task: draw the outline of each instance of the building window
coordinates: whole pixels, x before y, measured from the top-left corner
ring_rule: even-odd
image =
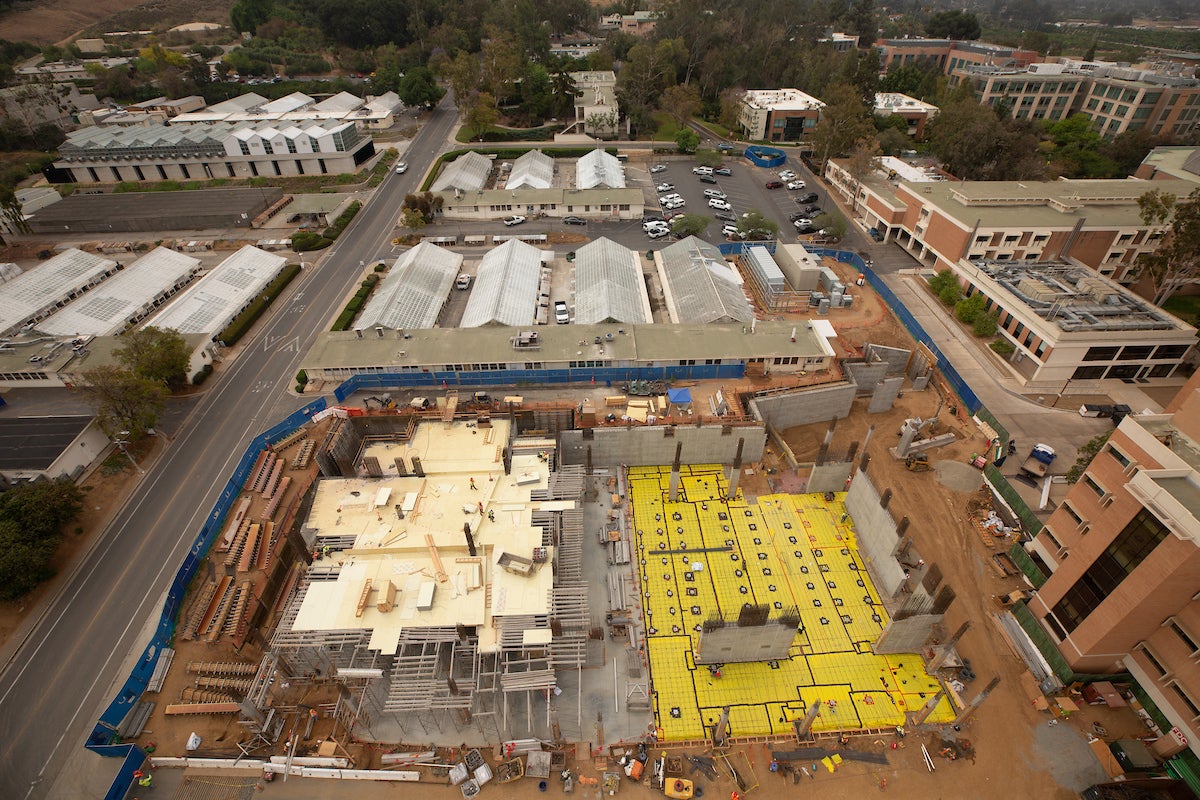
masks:
[[[1133,572],[1168,534],[1167,527],[1147,510],[1142,509],[1067,591],[1051,611],[1068,633],[1074,630],[1108,597],[1113,594],[1126,577]]]
[[[1082,360],[1086,362],[1103,361],[1111,361],[1115,359],[1120,349],[1119,347],[1091,347],[1087,351]]]
[[[1125,454],[1115,448],[1109,443],[1104,450],[1123,467],[1121,468],[1125,468],[1130,465],[1131,461]]]
[[[1082,366],[1077,368],[1072,375],[1072,380],[1090,380],[1099,379],[1103,377],[1106,368],[1102,366]]]
[[[1069,503],[1063,503],[1062,507],[1066,514],[1078,525],[1083,524],[1084,520]]]
[[[1169,626],[1184,644],[1187,648],[1190,654],[1195,654],[1200,648],[1192,637],[1179,625],[1177,621],[1172,620]]]
[[[1154,346],[1127,346],[1122,349],[1120,356],[1120,360],[1143,360],[1149,358],[1154,349]]]
[[[1099,498],[1103,498],[1107,493],[1105,489],[1090,475],[1085,475],[1083,481],[1085,485],[1092,489]]]
[[[1167,669],[1163,666],[1161,662],[1152,652],[1149,648],[1142,644],[1141,650],[1144,657],[1156,670],[1160,678],[1167,675]]]
[[[1186,353],[1190,345],[1162,345],[1157,348],[1154,354],[1153,358],[1157,360],[1162,359],[1175,359],[1182,358]]]
[[[243,140],[239,140],[239,144],[240,150],[242,155],[250,155],[250,150],[247,142]]]
[[[1185,690],[1176,682],[1172,681],[1169,685],[1177,697],[1191,713],[1191,718],[1200,717],[1200,709]]]

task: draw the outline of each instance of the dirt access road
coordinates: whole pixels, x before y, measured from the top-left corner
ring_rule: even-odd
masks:
[[[32,2],[18,0],[10,11],[0,16],[0,38],[16,41],[26,41],[41,45],[61,43],[92,26],[108,30],[165,28],[191,21],[204,21],[228,24],[229,0],[153,0],[143,3],[132,0],[39,0]]]

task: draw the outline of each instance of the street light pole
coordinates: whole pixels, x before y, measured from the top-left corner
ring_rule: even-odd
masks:
[[[130,431],[122,431],[117,434],[119,438],[114,439],[114,443],[128,459],[135,468],[140,476],[146,474],[129,451],[127,447],[129,440],[121,437],[127,437]]]

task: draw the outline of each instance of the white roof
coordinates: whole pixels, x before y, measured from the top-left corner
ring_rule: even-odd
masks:
[[[433,328],[463,261],[464,256],[428,242],[422,242],[399,258],[387,276],[377,288],[355,324],[356,328],[384,327],[390,329],[421,328]]]
[[[270,114],[287,113],[296,111],[300,109],[308,107],[314,104],[313,98],[300,92],[294,92],[286,96],[267,103],[263,107],[263,112]]]
[[[513,165],[510,175],[505,185],[506,189],[528,188],[541,189],[551,188],[552,184],[554,171],[554,160],[538,150],[532,150],[517,158]]]
[[[743,97],[743,101],[751,108],[800,111],[819,109],[825,106],[823,102],[797,89],[791,88],[783,88],[772,90],[755,90],[747,91]]]
[[[158,247],[91,291],[70,303],[52,316],[36,325],[38,331],[57,336],[93,335],[98,336],[116,335],[126,328],[132,320],[143,315],[174,288],[188,282],[199,269],[200,259],[162,247]]]
[[[355,110],[364,104],[362,99],[348,92],[342,91],[316,104],[315,109],[319,111],[324,111],[343,112]]]
[[[695,237],[689,237],[660,251],[664,292],[674,323],[751,322],[754,318],[754,312],[743,290],[738,275],[724,259],[716,247]]]
[[[268,102],[266,98],[253,92],[250,92],[207,107],[206,111],[220,113],[230,113],[243,111],[249,108],[254,107],[261,106]]]
[[[119,265],[114,260],[72,248],[38,265],[0,285],[0,334],[7,333],[65,300],[72,294],[84,291],[90,286],[101,281]]]
[[[922,111],[926,113],[937,113],[938,107],[902,93],[875,93],[874,111],[878,114],[897,114],[905,111],[910,112]]]
[[[629,324],[649,323],[653,321],[639,256],[634,251],[606,238],[600,238],[579,248],[574,262],[576,290],[575,315],[577,324],[595,324],[611,321]]]
[[[541,250],[513,238],[487,253],[479,265],[476,280],[460,323],[460,327],[479,327],[491,324],[511,326],[530,325],[534,320],[541,274]]]
[[[577,160],[576,171],[576,186],[580,189],[588,189],[600,186],[611,188],[624,188],[626,184],[624,171],[619,160],[614,156],[600,149],[596,149]]]
[[[447,165],[431,186],[431,191],[442,191],[452,189],[457,189],[465,191],[483,189],[491,170],[491,160],[476,152],[473,151],[466,153]]]
[[[194,285],[181,294],[168,306],[145,324],[162,328],[172,328],[185,335],[202,333],[212,335],[219,333],[245,305],[277,275],[287,261],[286,257],[267,252],[248,245],[223,261]]]

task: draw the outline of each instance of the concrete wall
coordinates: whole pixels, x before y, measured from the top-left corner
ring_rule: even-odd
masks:
[[[922,652],[933,633],[934,626],[941,623],[943,615],[923,614],[899,620],[892,620],[872,647],[874,654],[906,654]]]
[[[876,344],[868,344],[865,349],[868,361],[882,361],[888,364],[888,375],[895,375],[903,373],[907,366],[912,354],[909,350],[884,346]]]
[[[589,429],[592,439],[585,439],[583,430],[563,431],[559,437],[559,463],[565,465],[584,465],[590,445],[593,467],[644,466],[671,465],[678,442],[683,444],[681,456],[685,464],[732,464],[740,438],[744,439],[743,462],[748,463],[761,461],[767,437],[764,425],[739,427],[707,426],[698,428],[681,426],[669,429],[659,426],[646,427]],[[674,431],[672,436],[663,435],[666,430]]]
[[[894,596],[905,580],[904,569],[893,556],[899,541],[895,524],[889,512],[880,506],[880,495],[866,474],[860,472],[855,478],[846,496],[845,505],[854,523],[854,532],[866,565],[882,595],[888,597]]]
[[[884,363],[844,362],[843,366],[846,372],[858,387],[857,393],[861,395],[868,395],[874,392],[877,384],[884,380],[888,372],[888,364]]]
[[[886,379],[877,385],[868,406],[867,413],[880,413],[891,409],[897,396],[903,385],[903,377],[895,377]]]
[[[828,421],[836,417],[840,419],[848,416],[857,390],[853,383],[840,383],[802,391],[759,397],[750,401],[751,413],[781,432],[795,426]]]
[[[853,467],[853,462],[834,462],[812,467],[806,490],[811,493],[837,492],[846,491],[846,481]]]
[[[779,660],[787,659],[791,647],[796,637],[797,629],[795,623],[787,624],[778,620],[774,620],[765,625],[741,627],[735,623],[701,632],[694,655],[695,664],[714,664]]]

